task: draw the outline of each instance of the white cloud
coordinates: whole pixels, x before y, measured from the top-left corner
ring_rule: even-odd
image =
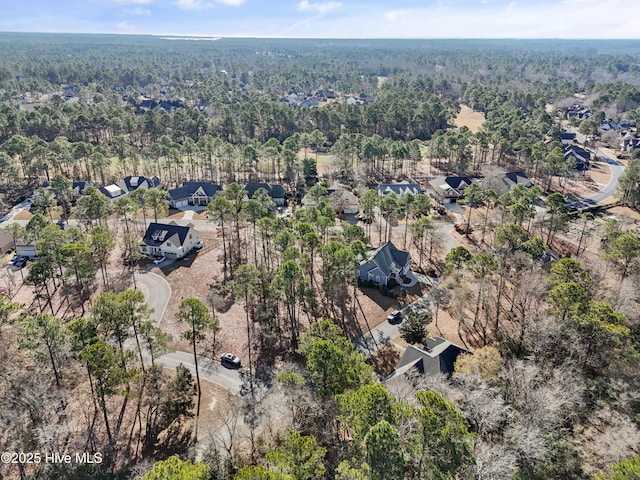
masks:
[[[137,8],[129,9],[125,9],[125,13],[135,16],[150,16],[152,12],[148,9],[140,7],[135,7]]]
[[[201,10],[209,8],[213,5],[202,0],[176,0],[175,5],[179,8],[185,10]]]
[[[400,20],[406,17],[407,15],[407,11],[405,10],[393,10],[384,13],[384,19],[388,21],[393,22]]]
[[[320,2],[312,3],[307,0],[302,0],[298,5],[298,10],[303,11],[312,11],[320,14],[324,14],[339,8],[343,5],[340,2],[332,1],[321,3]]]
[[[245,0],[216,0],[216,3],[234,7],[238,7],[242,5],[247,1]]]
[[[119,5],[127,5],[131,4],[144,5],[152,4],[153,0],[107,0],[111,3]]]
[[[123,21],[116,24],[116,28],[120,31],[132,31],[134,30],[134,26],[130,23],[127,21]]]

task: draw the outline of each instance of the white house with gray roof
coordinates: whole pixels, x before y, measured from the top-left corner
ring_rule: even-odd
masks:
[[[415,284],[416,280],[410,269],[410,256],[408,252],[402,251],[396,248],[391,242],[387,242],[377,249],[373,251],[369,260],[362,262],[358,268],[358,275],[361,280],[373,282],[380,285],[388,285],[389,281],[394,280],[398,285],[410,286]]]
[[[194,228],[192,224],[181,226],[172,221],[168,224],[156,223],[151,223],[146,231],[142,241],[139,246],[140,253],[149,256],[159,256],[163,255],[169,258],[182,258],[194,249],[200,240],[199,234]]]

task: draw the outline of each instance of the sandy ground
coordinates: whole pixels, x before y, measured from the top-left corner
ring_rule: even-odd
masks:
[[[454,125],[458,128],[465,126],[469,128],[473,133],[476,133],[484,122],[485,118],[484,113],[474,111],[466,105],[460,105],[461,110],[460,111],[454,120]]]

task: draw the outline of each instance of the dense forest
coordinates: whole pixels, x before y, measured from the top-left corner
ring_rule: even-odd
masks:
[[[0,277],[0,442],[3,452],[0,474],[8,478],[365,479],[640,479],[640,234],[636,223],[640,199],[640,150],[617,150],[620,134],[598,128],[607,120],[637,134],[640,117],[640,41],[491,41],[215,39],[195,41],[148,36],[21,34],[1,33],[0,38],[0,190],[3,214],[32,194],[29,218],[0,225],[14,244],[34,244],[38,260]],[[399,328],[403,345],[419,345],[447,322],[468,353],[459,357],[452,375],[409,374],[386,381],[385,354],[396,340],[369,357],[358,346],[358,339],[380,322],[366,308],[380,292],[357,278],[357,267],[388,240],[411,253],[413,271],[435,280],[419,294],[421,310],[410,313]],[[174,289],[163,325],[176,325],[172,332],[160,328],[163,313],[148,306],[139,275],[154,268],[137,250],[149,222],[176,218],[163,189],[150,188],[110,201],[98,189],[128,175],[158,176],[165,191],[188,181],[210,181],[225,187],[193,223],[207,233],[208,246],[195,259],[212,262],[204,278],[189,278],[193,290],[180,290],[171,268],[160,271]],[[568,188],[589,184],[565,156],[559,135],[570,127],[585,136],[583,148],[616,150],[622,168],[617,199],[610,205],[581,212],[570,211]],[[464,233],[452,233],[452,218],[434,193],[380,196],[375,186],[404,180],[423,184],[442,175],[478,177],[458,200]],[[217,360],[222,346],[242,353],[241,391],[214,390],[204,378],[207,359]],[[350,223],[328,187],[336,180],[357,197],[360,216]],[[285,217],[263,188],[247,199],[247,182],[283,184],[290,211]],[[525,172],[536,186],[506,188],[495,180],[504,171]],[[462,107],[483,115],[480,128],[453,128]],[[176,350],[188,353],[196,369],[162,363],[163,354]],[[96,461],[45,461],[45,452],[63,455],[84,452]],[[413,294],[399,286],[391,290],[395,307],[409,305]],[[573,105],[591,109],[589,119],[568,118]],[[73,182],[91,183],[82,195],[72,189]]]

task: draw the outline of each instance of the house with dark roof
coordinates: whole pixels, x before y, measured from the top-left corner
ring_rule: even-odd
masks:
[[[82,181],[76,181],[72,183],[72,198],[76,199],[80,197],[84,192],[91,184],[90,182]]]
[[[278,184],[256,183],[249,183],[245,185],[245,189],[248,193],[247,194],[247,199],[251,199],[257,190],[261,188],[265,189],[271,198],[277,206],[285,206],[285,194],[284,187]]]
[[[422,345],[418,346],[414,345],[409,345],[399,360],[394,370],[385,380],[385,382],[398,377],[406,375],[431,375],[435,376],[440,375],[450,376],[454,371],[455,362],[459,355],[469,353],[467,350],[443,338],[432,338],[428,337]]]
[[[584,149],[575,145],[565,146],[564,151],[564,155],[565,161],[571,160],[575,161],[576,169],[581,171],[586,170],[589,168],[591,157],[591,153]]]
[[[406,182],[400,182],[393,184],[378,184],[377,191],[379,196],[385,196],[393,192],[398,196],[411,195],[416,195],[423,192],[422,188],[419,184]]]
[[[358,276],[360,280],[373,282],[379,285],[387,285],[392,281],[400,285],[409,286],[414,285],[416,280],[410,268],[410,253],[397,249],[391,242],[387,242],[372,252],[369,260],[363,261],[358,268]]]
[[[181,208],[189,206],[206,206],[218,195],[222,193],[222,187],[212,182],[183,182],[183,186],[167,191],[167,199],[171,208]]]
[[[533,186],[532,182],[523,171],[517,171],[515,172],[508,172],[503,175],[502,179],[505,184],[509,189],[516,185],[522,185],[528,188]]]
[[[163,255],[168,258],[182,258],[194,249],[196,245],[200,240],[199,234],[191,223],[183,227],[173,221],[168,224],[158,223],[150,223],[139,246],[139,253],[150,256]]]
[[[576,134],[572,132],[562,132],[560,135],[560,141],[563,146],[566,145],[571,145],[575,143],[576,141]]]
[[[146,189],[151,188],[158,188],[161,186],[161,182],[159,178],[155,176],[150,178],[142,176],[128,176],[113,184],[98,188],[101,192],[110,199],[114,199],[119,197],[128,195],[132,192],[140,188]]]
[[[464,190],[473,182],[472,178],[460,176],[439,176],[429,182],[430,187],[437,199],[441,202],[454,202],[464,196]]]

